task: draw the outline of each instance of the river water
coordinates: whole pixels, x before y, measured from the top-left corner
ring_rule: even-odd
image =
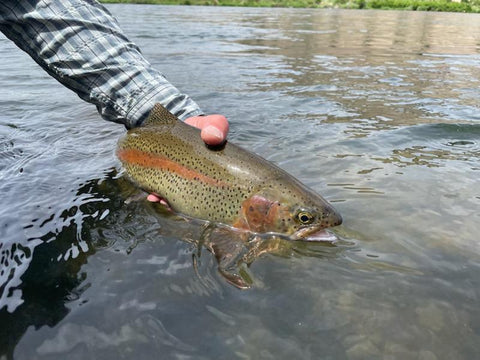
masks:
[[[215,258],[199,244],[203,227],[168,213],[144,200],[126,202],[134,187],[124,179],[113,150],[124,128],[102,120],[93,108],[55,82],[6,39],[0,37],[0,237],[0,359],[223,359],[480,359],[480,15],[408,12],[110,5],[123,28],[142,49],[146,57],[178,87],[190,95],[209,113],[223,113],[231,120],[231,141],[250,149],[283,167],[331,201],[343,216],[344,224],[333,231],[342,241],[335,244],[302,244],[281,256],[266,253],[250,265],[253,288],[239,291],[218,275]]]

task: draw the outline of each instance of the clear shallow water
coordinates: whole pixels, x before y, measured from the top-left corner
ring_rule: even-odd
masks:
[[[480,357],[480,238],[480,186],[478,182],[480,167],[480,19],[479,15],[398,12],[143,6],[109,5],[130,37],[140,45],[149,60],[164,71],[169,79],[199,102],[206,112],[224,112],[232,123],[231,140],[271,159],[333,202],[345,221],[335,232],[349,243],[340,246],[300,245],[280,256],[263,255],[250,266],[254,288],[243,292],[227,284],[217,273],[215,258],[195,243],[201,240],[202,225],[188,223],[143,201],[124,203],[134,189],[117,173],[121,169],[114,155],[116,141],[124,129],[101,120],[92,106],[85,104],[41,71],[6,39],[0,37],[0,195],[1,270],[0,275],[0,353],[19,359],[217,358],[434,359],[471,359]],[[191,258],[199,260],[197,272]]]

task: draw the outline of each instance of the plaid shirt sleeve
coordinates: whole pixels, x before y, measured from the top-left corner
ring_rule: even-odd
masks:
[[[80,98],[96,105],[103,118],[125,124],[128,128],[138,126],[145,118],[155,103],[160,103],[182,120],[203,113],[194,101],[170,84],[160,72],[154,69],[142,55],[138,47],[127,38],[110,12],[95,0],[0,0],[0,30],[19,47],[26,52],[44,69],[57,80],[78,94]]]

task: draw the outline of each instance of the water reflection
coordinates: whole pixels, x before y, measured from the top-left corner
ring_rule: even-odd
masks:
[[[425,125],[405,130],[400,130],[396,131],[396,139],[404,137],[403,144],[408,144],[408,147],[394,149],[390,157],[378,157],[374,159],[384,163],[392,163],[400,167],[404,167],[410,165],[415,165],[431,167],[442,167],[447,165],[445,161],[457,161],[474,166],[480,156],[480,127],[473,125],[454,125],[441,124],[437,125]]]
[[[53,327],[66,316],[69,311],[66,304],[80,298],[82,292],[88,288],[89,284],[85,282],[87,275],[80,268],[86,263],[88,257],[95,253],[97,249],[108,245],[103,238],[100,242],[92,239],[91,229],[95,223],[100,227],[106,215],[116,205],[113,196],[111,200],[98,192],[101,180],[91,180],[80,186],[69,208],[33,219],[24,227],[27,238],[23,238],[21,233],[16,237],[16,241],[2,242],[2,270],[9,269],[9,278],[2,280],[2,305],[8,305],[0,311],[1,333],[0,350],[11,358],[16,344],[28,327],[33,325],[37,328],[47,325]]]
[[[347,132],[353,136],[364,137],[378,130],[388,130],[399,126],[446,121],[465,122],[478,119],[477,96],[480,83],[476,75],[480,62],[477,54],[480,42],[478,22],[470,15],[466,15],[464,21],[471,21],[472,26],[440,26],[446,15],[439,15],[439,20],[423,13],[397,12],[367,12],[359,16],[358,12],[341,12],[340,11],[314,12],[293,17],[289,15],[280,16],[257,25],[265,30],[253,39],[242,39],[237,42],[250,48],[240,51],[269,57],[276,60],[264,73],[260,83],[249,83],[259,91],[277,91],[284,97],[294,97],[293,106],[295,111],[289,112],[288,116],[307,116],[317,121],[340,122],[348,123]],[[264,88],[265,73],[271,76],[268,88]],[[461,105],[456,101],[460,97],[462,101]]]

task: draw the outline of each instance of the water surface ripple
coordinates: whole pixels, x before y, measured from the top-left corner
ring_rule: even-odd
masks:
[[[0,37],[0,237],[0,359],[150,359],[154,358],[235,359],[480,359],[480,225],[480,17],[476,14],[406,12],[109,5],[128,35],[142,48],[146,57],[180,88],[196,99],[206,112],[225,113],[231,121],[231,140],[278,164],[333,202],[344,218],[344,224],[334,231],[342,241],[332,246],[313,244],[288,245],[278,256],[267,254],[255,260],[248,270],[255,287],[242,292],[227,284],[218,273],[216,261],[201,244],[204,225],[182,219],[144,201],[127,201],[135,190],[123,177],[113,151],[124,128],[101,120],[94,107],[84,103],[49,77],[5,38]]]

